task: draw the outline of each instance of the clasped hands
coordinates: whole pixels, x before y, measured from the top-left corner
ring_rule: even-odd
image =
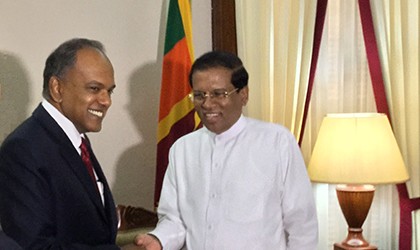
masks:
[[[134,243],[127,245],[123,246],[121,250],[162,250],[162,247],[159,240],[155,237],[153,235],[147,234],[140,234],[134,239]]]

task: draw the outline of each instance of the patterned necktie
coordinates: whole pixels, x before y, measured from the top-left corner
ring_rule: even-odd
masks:
[[[89,147],[88,143],[86,139],[82,137],[82,142],[80,146],[81,150],[81,154],[82,160],[84,163],[90,176],[91,176],[93,182],[96,188],[97,188],[96,179],[94,172],[93,166],[91,161],[90,154],[88,148]]]

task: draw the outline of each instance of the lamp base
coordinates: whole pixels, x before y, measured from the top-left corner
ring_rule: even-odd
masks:
[[[375,246],[369,245],[371,246],[359,247],[355,247],[347,246],[341,243],[335,243],[334,246],[334,250],[375,250],[379,249]]]
[[[337,197],[341,208],[348,225],[348,234],[345,240],[340,243],[334,243],[334,250],[377,250],[377,247],[369,244],[364,238],[362,233],[363,231],[362,227],[363,223],[366,218],[373,199],[375,188],[371,185],[337,185],[336,189],[337,193]]]

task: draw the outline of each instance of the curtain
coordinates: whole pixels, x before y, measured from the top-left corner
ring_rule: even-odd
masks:
[[[403,156],[410,173],[411,179],[407,184],[410,198],[420,197],[420,114],[419,110],[420,106],[420,46],[419,42],[420,20],[419,14],[420,10],[420,5],[418,0],[379,0],[370,2],[373,14],[373,18],[382,66],[388,101],[394,130],[399,144],[402,150]],[[416,210],[413,214],[413,249],[420,249],[420,211]]]
[[[247,109],[247,115],[268,121],[280,123],[289,128],[297,137],[303,109],[304,96],[306,92],[313,35],[316,3],[310,0],[272,0],[256,1],[236,0],[238,40],[238,53],[250,73],[250,98]],[[311,153],[322,118],[328,113],[343,112],[376,112],[375,104],[369,75],[359,14],[356,0],[335,0],[328,3],[326,18],[311,101],[302,144],[302,152],[308,164]],[[398,249],[398,229],[399,211],[398,196],[395,185],[382,185],[376,187],[375,197],[368,218],[363,226],[365,238],[380,249]],[[347,233],[347,226],[338,204],[335,192],[335,186],[324,184],[313,184],[318,210],[320,240],[318,249],[331,249],[333,243],[342,241]]]
[[[308,117],[308,121],[303,140],[302,147],[306,162],[309,162],[310,153],[315,142],[321,119],[328,113],[377,112],[367,62],[357,1],[340,0],[342,1],[329,1],[328,4],[318,63]],[[381,249],[398,249],[398,194],[394,185],[382,185],[376,187],[375,197],[367,219],[363,225],[364,235],[369,242]],[[333,243],[342,241],[347,233],[347,226],[338,204],[334,185],[316,184],[314,186],[319,218],[328,218],[328,220],[320,220],[320,240],[319,249],[331,249]]]
[[[309,72],[312,46],[314,19],[316,10],[316,1],[288,0],[284,1],[262,0],[236,0],[238,53],[249,72],[250,76],[249,86],[250,90],[249,101],[244,113],[252,117],[272,122],[281,123],[290,129],[295,136],[299,135],[301,125]]]

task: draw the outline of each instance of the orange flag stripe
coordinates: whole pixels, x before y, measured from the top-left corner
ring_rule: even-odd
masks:
[[[159,121],[163,120],[169,114],[176,104],[187,97],[191,90],[188,79],[189,70],[191,66],[191,60],[185,38],[183,38],[164,56],[163,63],[162,75],[161,94],[161,100],[166,100],[163,102],[161,102],[159,113]],[[193,106],[191,102],[188,109],[191,110]],[[177,91],[173,91],[174,86],[176,85]]]

